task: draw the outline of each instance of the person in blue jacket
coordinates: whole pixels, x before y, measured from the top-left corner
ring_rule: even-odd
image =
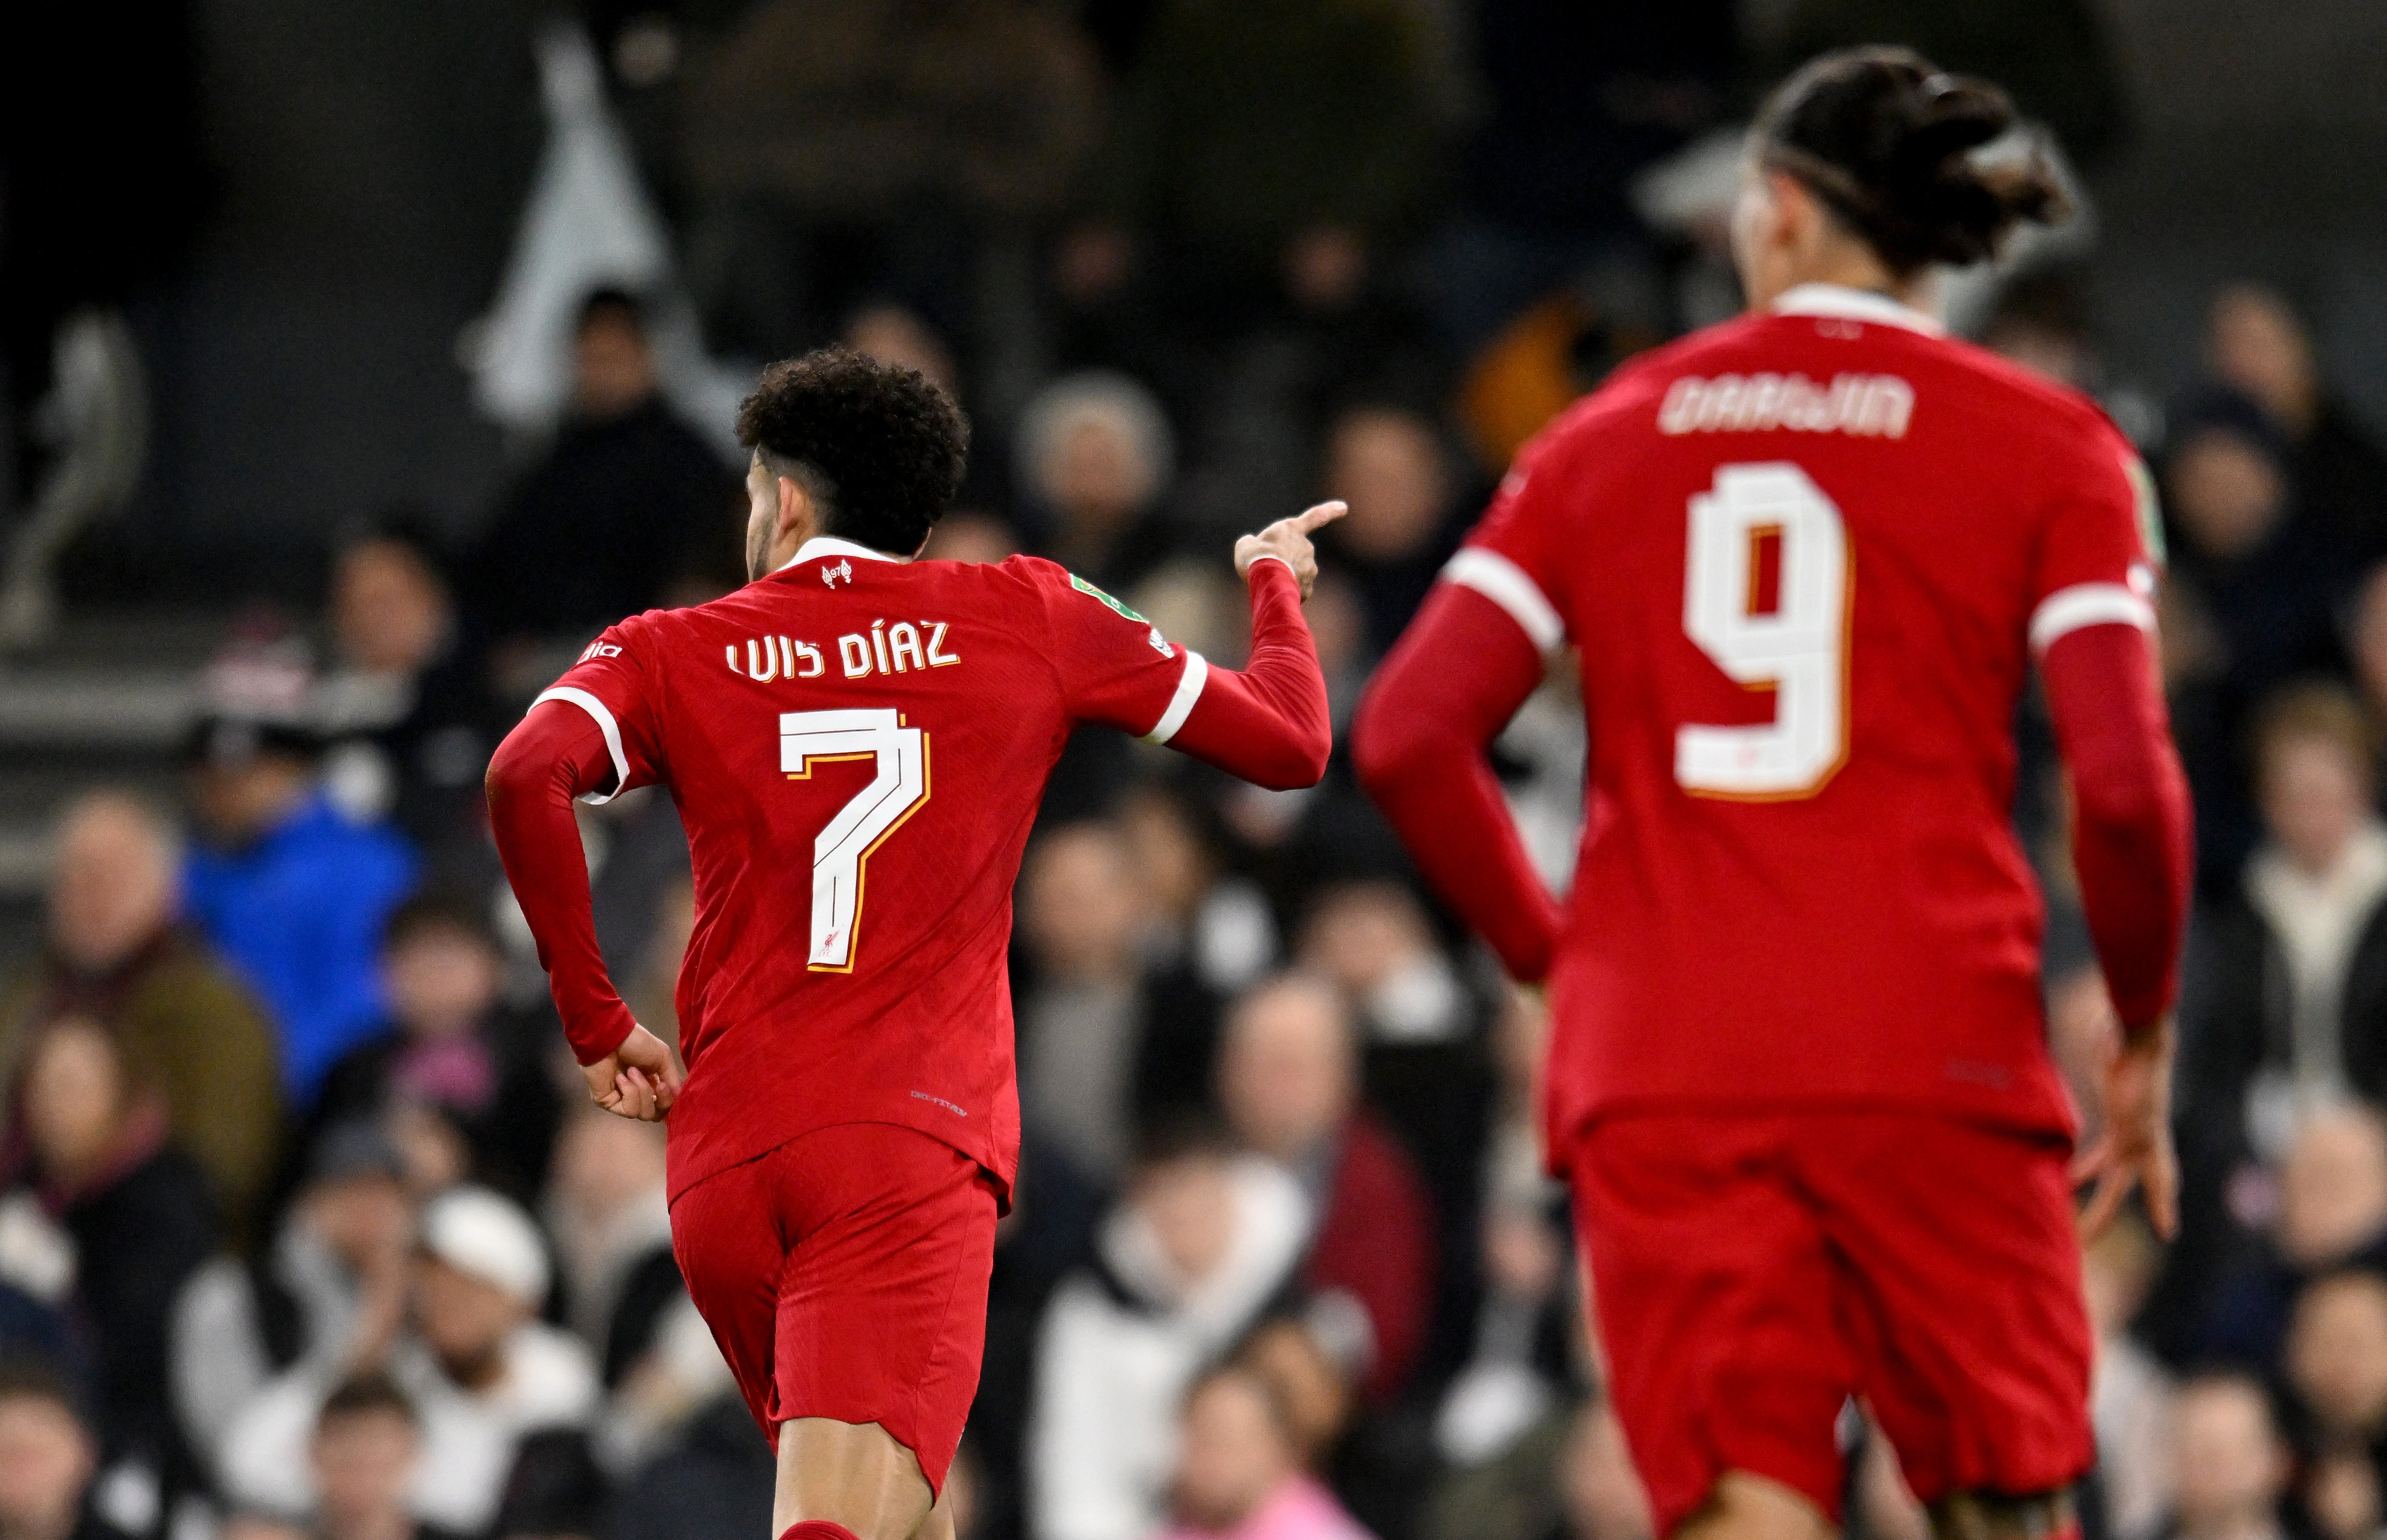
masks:
[[[309,1105],[332,1064],[374,1030],[385,1013],[377,969],[385,920],[415,886],[420,860],[408,841],[388,826],[351,823],[325,795],[317,778],[315,736],[296,725],[219,714],[203,721],[193,734],[189,755],[191,793],[199,833],[185,860],[183,892],[187,915],[265,1001],[280,1031],[283,1080],[293,1108]]]

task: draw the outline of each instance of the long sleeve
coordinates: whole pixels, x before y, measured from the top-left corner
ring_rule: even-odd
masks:
[[[1252,643],[1248,666],[1241,672],[1209,666],[1189,713],[1168,741],[1170,746],[1255,784],[1277,790],[1312,786],[1323,776],[1332,746],[1329,702],[1313,637],[1303,616],[1298,582],[1284,562],[1271,559],[1255,562],[1249,576],[1252,609]]]
[[[492,829],[507,875],[534,937],[565,1033],[579,1063],[595,1064],[619,1046],[637,1024],[608,977],[596,938],[586,860],[572,806],[574,797],[607,787],[616,780],[616,765],[601,728],[590,715],[564,701],[549,701],[535,706],[499,746],[486,776]]]
[[[2135,625],[2105,623],[2065,632],[2052,642],[2040,663],[2060,751],[2069,769],[2076,807],[2074,854],[2087,919],[2113,1002],[2126,1029],[2150,1026],[2172,1007],[2176,995],[2192,860],[2190,799],[2183,772],[2173,747],[2148,636]]]
[[[1435,892],[1493,947],[1514,978],[1530,983],[1546,976],[1564,922],[1560,908],[1533,866],[1486,756],[1489,746],[1544,676],[1542,655],[1508,612],[1474,588],[1447,582],[1437,587],[1378,673],[1352,726],[1355,764],[1362,784],[1384,813]]]

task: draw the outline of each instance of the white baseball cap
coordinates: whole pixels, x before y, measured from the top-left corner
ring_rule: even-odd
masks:
[[[519,1205],[485,1187],[461,1186],[445,1192],[426,1205],[421,1222],[421,1245],[426,1253],[460,1271],[502,1290],[535,1310],[543,1304],[550,1283],[550,1263],[536,1224]]]

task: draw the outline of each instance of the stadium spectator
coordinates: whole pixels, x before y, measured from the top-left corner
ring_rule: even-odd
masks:
[[[310,1540],[450,1540],[451,1532],[421,1523],[410,1511],[408,1496],[421,1470],[422,1429],[413,1403],[385,1372],[371,1371],[342,1382],[324,1401],[308,1446],[313,1497]]]
[[[1326,1471],[1351,1424],[1356,1395],[1347,1370],[1300,1315],[1281,1312],[1254,1329],[1235,1354],[1235,1361],[1270,1387],[1285,1413],[1294,1454],[1299,1469],[1314,1473]]]
[[[2174,1512],[2157,1534],[2160,1540],[2283,1540],[2293,1533],[2282,1506],[2291,1475],[2291,1453],[2278,1429],[2267,1395],[2259,1379],[2237,1373],[2209,1373],[2193,1377],[2181,1387],[2177,1407],[2173,1447]]]
[[[196,1163],[170,1144],[162,1097],[139,1080],[108,1030],[84,1018],[63,1017],[43,1026],[25,1046],[15,1088],[13,1140],[25,1160],[20,1175],[70,1243],[73,1264],[71,1311],[88,1330],[95,1344],[96,1434],[107,1467],[138,1471],[169,1499],[189,1487],[190,1474],[163,1374],[173,1301],[183,1283],[215,1249],[217,1231],[213,1205]]]
[[[430,1524],[480,1534],[494,1523],[518,1445],[525,1434],[540,1428],[586,1425],[597,1410],[600,1386],[591,1357],[568,1334],[536,1319],[549,1289],[549,1266],[542,1237],[525,1214],[495,1193],[464,1186],[441,1194],[426,1207],[410,1269],[409,1330],[387,1336],[382,1356],[351,1363],[353,1370],[385,1368],[419,1409],[423,1432],[423,1459],[410,1500],[414,1514]],[[266,1386],[229,1429],[223,1444],[227,1496],[270,1514],[301,1515],[309,1504],[303,1450],[332,1382],[303,1363]]]
[[[2339,686],[2318,684],[2292,688],[2265,705],[2253,741],[2256,796],[2266,837],[2246,865],[2242,895],[2208,907],[2199,928],[2199,954],[2182,1012],[2191,1045],[2181,1077],[2184,1100],[2200,1110],[2199,1142],[2234,1131],[2258,1157],[2274,1159],[2281,1153],[2301,1112],[2352,1093],[2387,1099],[2387,828],[2374,810],[2374,731],[2353,697]]]
[[[1301,1180],[1317,1221],[1300,1279],[1314,1294],[1345,1296],[1358,1306],[1366,1329],[1352,1368],[1365,1399],[1380,1406],[1396,1399],[1408,1385],[1432,1315],[1435,1277],[1434,1222],[1432,1204],[1410,1160],[1378,1118],[1359,1103],[1358,1046],[1348,1007],[1330,984],[1298,976],[1283,976],[1261,985],[1239,1001],[1228,1017],[1220,1059],[1219,1092],[1231,1126],[1245,1146],[1276,1161]]]
[[[1185,1399],[1181,1445],[1171,1495],[1176,1522],[1166,1532],[1167,1540],[1371,1540],[1329,1491],[1301,1471],[1292,1420],[1274,1385],[1247,1368],[1231,1365],[1210,1370],[1196,1381]]]
[[[1299,948],[1299,962],[1338,986],[1354,1003],[1368,1041],[1409,1045],[1450,1041],[1468,1031],[1470,1005],[1453,968],[1434,940],[1413,890],[1396,880],[1364,880],[1333,884],[1316,892]]]
[[[1067,1279],[1053,1297],[1039,1346],[1027,1448],[1029,1530],[1042,1540],[1137,1540],[1164,1520],[1179,1411],[1185,1391],[1204,1364],[1234,1344],[1293,1280],[1311,1227],[1308,1206],[1295,1178],[1260,1156],[1232,1155],[1219,1132],[1184,1123],[1156,1131],[1136,1166],[1127,1196],[1104,1222],[1094,1264]]]
[[[684,1297],[679,1274],[672,1257],[663,1140],[654,1127],[610,1116],[584,1104],[566,1118],[543,1209],[562,1269],[563,1319],[600,1359],[607,1386],[617,1386],[638,1358],[652,1347],[662,1315]]]
[[[2259,703],[2278,688],[2306,674],[2338,672],[2342,663],[2334,613],[2355,576],[2355,554],[2295,514],[2284,442],[2277,426],[2256,404],[2236,392],[2217,389],[2191,398],[2174,412],[2164,464],[2165,501],[2174,533],[2166,593],[2166,670],[2182,757],[2196,801],[2200,885],[2209,897],[2227,890],[2254,839],[2241,756],[2243,737]]]
[[[608,1540],[748,1540],[770,1527],[776,1474],[774,1458],[740,1398],[732,1390],[698,1407],[664,1450],[624,1479],[623,1490],[637,1494],[638,1501],[621,1505],[609,1517]]]
[[[381,948],[381,975],[390,1014],[378,1032],[345,1054],[326,1075],[314,1114],[314,1128],[343,1120],[378,1118],[404,1107],[450,1124],[466,1148],[471,1179],[527,1201],[544,1182],[562,1115],[558,1092],[532,1035],[500,1019],[501,954],[477,912],[438,897],[417,897],[402,904],[389,916]]]
[[[14,1540],[118,1540],[125,1532],[96,1514],[88,1499],[99,1466],[97,1447],[68,1386],[48,1366],[32,1360],[0,1361],[0,1534]]]
[[[193,1275],[175,1305],[168,1370],[184,1434],[219,1487],[228,1487],[225,1442],[246,1410],[276,1381],[296,1371],[313,1383],[335,1383],[359,1367],[381,1362],[405,1317],[409,1260],[417,1222],[399,1153],[380,1126],[348,1121],[323,1130],[279,1230],[255,1256],[220,1255]]]
[[[512,1467],[495,1524],[489,1533],[493,1540],[592,1540],[603,1531],[603,1517],[610,1506],[610,1485],[599,1465],[587,1433],[578,1429],[562,1428],[531,1432],[522,1440]]]
[[[1144,1033],[1139,950],[1146,924],[1140,895],[1130,870],[1128,847],[1112,825],[1086,823],[1055,829],[1029,852],[1021,881],[1018,928],[1034,968],[1032,985],[1019,992],[1017,1012],[1023,1124],[1085,1178],[1106,1183],[1117,1180],[1126,1165],[1133,1141],[1136,1064]]]
[[[12,971],[0,991],[0,1061],[14,1061],[40,1022],[69,1014],[102,1022],[162,1095],[173,1141],[203,1167],[234,1234],[244,1236],[278,1153],[280,1089],[273,1033],[254,998],[199,938],[175,921],[178,857],[174,834],[164,816],[149,804],[124,793],[100,789],[76,800],[59,817],[48,893],[44,951]]]
[[[1384,655],[1410,619],[1457,543],[1458,524],[1450,454],[1433,422],[1399,406],[1369,404],[1349,408],[1336,418],[1327,432],[1325,496],[1348,503],[1351,512],[1327,532],[1323,544],[1337,566],[1356,586],[1365,612],[1369,663]]]
[[[2259,1370],[2277,1362],[2292,1303],[2307,1281],[2347,1264],[2387,1268],[2387,1124],[2374,1109],[2348,1104],[2312,1114],[2298,1130],[2279,1169],[2276,1214],[2265,1247],[2227,1274],[2216,1290],[2199,1345],[2205,1355]]]
[[[2308,1438],[2317,1452],[2349,1449],[2368,1450],[2387,1435],[2387,1278],[2368,1268],[2354,1267],[2318,1276],[2303,1289],[2294,1304],[2283,1354],[2284,1377],[2307,1424]]]
[[[425,531],[400,516],[347,544],[335,557],[327,618],[333,659],[314,688],[317,722],[331,741],[325,779],[350,815],[363,822],[387,816],[436,863],[452,863],[473,849],[481,821],[481,782],[503,720],[487,685],[486,662],[464,636],[442,554]]]
[[[2090,1400],[2099,1449],[2099,1480],[2109,1535],[2136,1538],[2150,1534],[2172,1504],[2170,1449],[2175,1387],[2170,1372],[2129,1333],[2129,1324],[2146,1300],[2160,1256],[2153,1237],[2137,1221],[2115,1225],[2090,1245],[2084,1258],[2084,1285],[2097,1338]]]
[[[2224,287],[2212,299],[2205,341],[2209,365],[2217,379],[2257,401],[2280,426],[2289,445],[2296,500],[2301,511],[2343,546],[2368,559],[2387,553],[2387,456],[2320,377],[2311,334],[2284,297],[2261,284],[2241,283]]]
[[[1017,472],[1031,529],[1040,534],[1039,551],[1089,580],[1121,592],[1134,584],[1168,551],[1168,525],[1156,512],[1169,488],[1174,470],[1174,439],[1165,410],[1148,388],[1127,375],[1108,372],[1088,372],[1064,377],[1042,389],[1023,410],[1017,435]]]
[[[310,1105],[324,1075],[341,1054],[371,1033],[384,1008],[374,964],[383,923],[413,885],[420,862],[406,841],[387,827],[354,825],[340,814],[317,782],[315,735],[282,722],[218,715],[201,724],[190,744],[191,788],[202,839],[185,853],[182,879],[186,914],[264,1001],[278,1030],[284,1101],[294,1112]]]
[[[474,558],[474,600],[490,637],[518,658],[523,641],[584,638],[613,621],[661,603],[676,581],[720,568],[736,573],[737,482],[720,456],[676,416],[663,398],[640,300],[618,289],[599,289],[585,298],[575,332],[574,410],[543,458],[508,489]]]

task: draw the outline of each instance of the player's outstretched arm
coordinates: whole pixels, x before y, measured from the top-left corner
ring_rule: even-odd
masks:
[[[2135,625],[2105,623],[2065,633],[2052,642],[2040,663],[2042,681],[2075,798],[2074,854],[2084,910],[2123,1033],[2121,1047],[2103,1076],[2103,1133],[2076,1165],[2076,1180],[2098,1182],[2082,1223],[2092,1233],[2111,1221],[2132,1186],[2142,1186],[2155,1228],[2167,1237],[2176,1227],[2178,1174],[2169,1122],[2174,1034],[2170,1021],[2192,867],[2191,804],[2184,776],[2172,745],[2150,638]]]
[[[1544,677],[1543,655],[1506,612],[1473,588],[1446,582],[1437,586],[1377,674],[1353,724],[1353,755],[1359,780],[1385,814],[1438,894],[1494,948],[1514,978],[1535,982],[1547,974],[1563,922],[1558,904],[1532,865],[1486,755],[1490,744]]]
[[[1332,751],[1331,717],[1322,673],[1301,606],[1315,584],[1318,569],[1310,535],[1347,511],[1343,503],[1330,501],[1238,539],[1234,553],[1237,569],[1248,583],[1252,608],[1252,644],[1247,666],[1241,672],[1208,666],[1191,713],[1168,740],[1169,746],[1264,788],[1282,790],[1313,786],[1323,776]]]
[[[505,739],[493,758],[486,783],[493,834],[511,883],[532,931],[564,1029],[597,1105],[623,1116],[656,1122],[666,1115],[680,1088],[683,1074],[670,1048],[636,1022],[608,978],[596,940],[586,862],[572,806],[574,797],[604,786],[615,771],[602,732],[585,713],[562,701],[537,704]]]

